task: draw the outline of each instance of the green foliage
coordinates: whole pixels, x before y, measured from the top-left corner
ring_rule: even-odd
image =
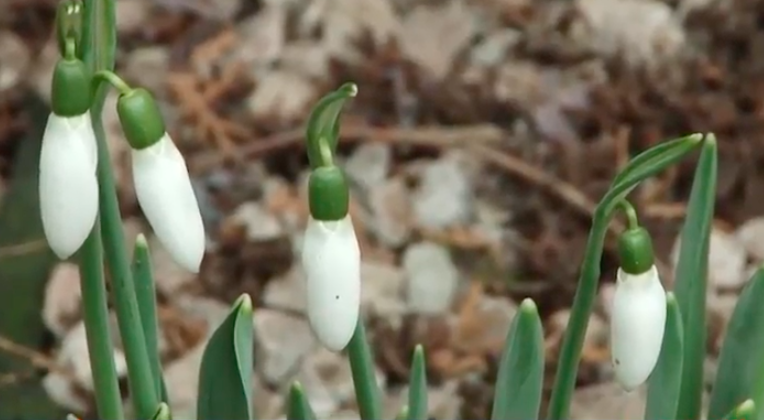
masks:
[[[570,319],[561,350],[548,412],[549,420],[568,419],[584,338],[595,300],[605,239],[611,220],[620,208],[628,214],[630,234],[622,236],[622,249],[639,249],[624,266],[635,276],[652,267],[653,258],[648,231],[638,226],[635,210],[624,200],[640,184],[700,150],[682,238],[674,292],[667,292],[667,317],[658,360],[649,380],[645,419],[669,418],[700,419],[706,332],[705,309],[707,264],[717,173],[717,149],[715,136],[694,134],[658,145],[638,155],[617,176],[595,210]],[[107,318],[103,266],[105,256],[114,291],[114,304],[128,365],[130,389],[137,418],[171,419],[158,353],[156,297],[149,250],[143,238],[138,238],[131,265],[124,240],[112,169],[100,115],[108,83],[124,92],[131,89],[113,73],[116,40],[114,0],[86,0],[80,28],[77,19],[59,16],[59,46],[76,45],[76,55],[84,61],[95,89],[90,108],[99,148],[100,221],[79,253],[83,279],[83,306],[100,419],[118,420],[124,417],[119,399]],[[255,420],[253,401],[253,306],[247,294],[239,298],[222,324],[216,327],[205,347],[199,374],[198,420]],[[754,301],[764,293],[764,271],[760,270],[745,289],[735,310],[724,344],[708,419],[764,419],[756,410],[764,397],[764,309]],[[524,300],[510,326],[497,375],[492,413],[492,420],[531,420],[540,417],[545,361],[542,324],[534,301]],[[332,221],[346,212],[348,198],[345,190],[335,195],[334,190],[345,188],[343,174],[333,163],[339,138],[340,116],[343,105],[359,91],[354,83],[346,83],[320,100],[309,116],[306,132],[306,148],[311,167],[331,170],[311,197],[311,208]],[[381,394],[363,321],[359,320],[347,349],[360,417],[365,420],[382,419]],[[425,350],[417,345],[412,361],[408,400],[397,418],[416,420],[428,418]],[[297,420],[317,419],[301,385],[296,382],[290,388],[287,403],[287,418]],[[165,128],[157,108],[153,114],[152,139]],[[58,13],[70,13],[70,8],[60,7]]]
[[[720,356],[718,370],[709,407],[708,419],[721,418],[734,407],[751,396],[760,408],[764,394],[764,373],[762,369],[764,363],[764,306],[761,302],[764,291],[764,268],[759,268],[744,289],[738,301],[727,329]]]
[[[654,372],[648,381],[648,392],[644,420],[676,418],[676,413],[681,385],[683,361],[683,350],[684,334],[681,315],[677,301],[673,293],[667,292],[667,309],[666,328],[659,358]]]
[[[200,370],[199,391],[197,406],[197,419],[253,419],[252,408],[253,334],[252,302],[248,295],[244,295],[237,300],[228,316],[213,334],[205,349]]]
[[[518,313],[514,318],[509,330],[497,377],[491,420],[520,420],[538,418],[542,394],[544,366],[544,356],[543,351],[544,345],[542,325],[536,305],[532,300],[527,299],[521,303]]]

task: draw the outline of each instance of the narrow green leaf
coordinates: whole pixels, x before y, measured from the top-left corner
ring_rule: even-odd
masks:
[[[521,304],[519,309],[512,322],[506,340],[497,376],[491,420],[530,420],[538,418],[541,403],[544,368],[544,351],[543,330],[536,305],[531,299],[525,299]]]
[[[756,405],[752,399],[748,399],[743,402],[723,417],[723,420],[753,420],[756,415]]]
[[[125,241],[111,160],[101,116],[108,87],[102,83],[95,93],[90,110],[93,130],[96,136],[98,151],[98,165],[97,172],[99,191],[99,207],[103,248],[111,278],[115,310],[128,368],[128,381],[131,398],[138,418],[151,418],[159,403],[154,385],[150,359],[146,351],[145,338],[142,328],[131,270],[128,251],[125,245]],[[116,16],[114,0],[84,0],[84,23],[81,52],[84,61],[93,74],[102,70],[113,70],[116,51]]]
[[[681,419],[691,419],[700,418],[703,386],[703,372],[706,343],[706,290],[709,244],[714,212],[717,174],[717,143],[713,134],[708,134],[705,139],[695,173],[692,189],[688,204],[687,216],[681,232],[681,247],[675,275],[675,291],[682,317],[684,332],[684,344],[683,375],[681,383],[681,390],[676,416]]]
[[[201,362],[197,408],[197,419],[253,420],[252,393],[253,347],[253,324],[252,303],[249,295],[244,294],[237,300],[228,316],[213,334],[205,349]]]
[[[308,119],[306,136],[307,142],[307,152],[311,168],[315,169],[322,164],[322,155],[319,144],[319,139],[324,139],[329,146],[330,152],[334,154],[338,141],[340,129],[340,125],[339,120],[341,111],[344,104],[348,99],[356,96],[358,92],[357,84],[352,83],[345,83],[336,90],[326,95],[314,106]]]
[[[382,418],[381,395],[379,387],[376,378],[374,360],[366,337],[365,330],[362,319],[359,319],[355,332],[347,348],[350,363],[357,403],[359,408],[359,413],[362,420],[378,420]]]
[[[648,420],[676,418],[676,411],[681,385],[683,358],[683,331],[681,315],[677,301],[673,293],[667,292],[667,313],[666,326],[660,355],[656,366],[648,381],[648,392],[644,419]]]
[[[564,420],[569,418],[569,408],[577,377],[578,365],[583,347],[584,339],[596,298],[597,286],[600,276],[600,265],[605,240],[609,224],[616,206],[640,183],[682,160],[685,156],[703,144],[701,136],[693,135],[669,142],[670,147],[661,145],[661,153],[657,155],[653,154],[652,149],[644,152],[632,160],[596,208],[587,244],[568,326],[565,333],[558,361],[558,365],[548,411],[548,419],[553,420]]]
[[[408,397],[408,420],[427,420],[428,416],[428,403],[427,384],[426,367],[424,351],[421,345],[417,345],[414,351],[411,367]]]
[[[109,420],[116,420],[124,418],[123,406],[114,359],[114,348],[111,338],[107,292],[103,269],[103,254],[99,228],[100,224],[97,220],[93,229],[78,253],[81,282],[82,307],[94,387],[97,411],[100,419]]]
[[[630,175],[639,168],[653,165],[659,160],[677,153],[684,155],[683,150],[694,143],[695,144],[704,138],[703,134],[699,133],[695,133],[673,140],[664,142],[644,151],[631,159],[627,167],[623,169],[620,173],[616,175],[611,184],[615,185],[622,182],[626,177]],[[694,150],[694,145],[689,148]]]
[[[761,298],[764,294],[764,268],[759,268],[745,287],[740,296],[728,325],[720,355],[718,368],[709,405],[708,418],[714,420],[720,418],[750,396],[756,401],[762,401],[761,389],[754,389],[760,386],[762,372],[761,368],[764,361],[764,307],[761,303]]]
[[[159,404],[159,406],[158,410],[152,418],[152,420],[170,420],[171,418],[171,413],[170,408],[167,403],[163,402]]]
[[[298,382],[294,382],[290,388],[287,410],[287,420],[316,420],[316,417],[305,394],[301,384]]]
[[[159,401],[168,402],[168,397],[163,377],[159,351],[157,306],[156,301],[156,289],[149,249],[145,236],[140,233],[136,239],[133,253],[132,270],[136,291],[136,297],[148,355],[151,365],[152,374]]]

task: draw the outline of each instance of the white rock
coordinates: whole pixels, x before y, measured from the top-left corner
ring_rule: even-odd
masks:
[[[81,322],[71,329],[64,339],[56,359],[59,365],[67,369],[71,369],[77,385],[83,389],[90,392],[94,392],[94,387],[87,343],[86,331],[84,322]],[[114,358],[118,377],[124,377],[127,373],[127,367],[125,357],[122,351],[115,348],[114,353]]]
[[[307,306],[306,295],[306,283],[302,269],[297,263],[289,271],[282,276],[269,281],[265,287],[263,294],[263,301],[266,307],[289,310],[301,313],[305,313]]]
[[[310,405],[318,418],[324,418],[339,408],[339,402],[335,399],[326,383],[321,378],[317,369],[307,361],[295,379],[302,385]]]
[[[42,317],[46,327],[57,337],[62,339],[79,317],[81,313],[81,294],[79,268],[75,264],[64,262],[56,265],[51,274],[46,287]]]
[[[51,372],[46,375],[41,384],[52,401],[65,408],[72,411],[81,413],[88,412],[91,406],[90,402],[79,393],[77,391],[75,384],[69,378],[58,372]]]
[[[245,226],[248,241],[257,242],[275,239],[281,236],[283,232],[282,226],[277,218],[260,204],[252,201],[244,203],[237,208],[232,216],[235,221]]]
[[[747,252],[759,262],[764,262],[764,217],[756,217],[747,221],[737,228],[735,235]]]
[[[307,357],[300,373],[300,378],[308,378],[312,381],[313,380],[319,381],[324,391],[317,391],[317,396],[325,392],[324,396],[330,400],[335,404],[346,406],[348,403],[355,402],[355,392],[349,360],[347,357],[322,347],[314,353]],[[384,389],[386,379],[384,374],[380,370],[375,368],[375,373],[377,382],[381,389]],[[308,389],[307,383],[305,388]]]
[[[472,215],[473,189],[466,168],[458,155],[449,155],[429,164],[424,168],[419,187],[413,197],[414,212],[418,226],[434,229],[438,229],[468,222]]]
[[[304,318],[297,318],[276,310],[262,309],[256,311],[254,318],[257,348],[257,353],[254,359],[258,361],[256,367],[261,373],[267,382],[279,385],[284,383],[298,368],[304,357],[310,353],[316,346],[316,341],[307,322]]]
[[[361,301],[362,309],[386,318],[401,315],[405,312],[406,306],[403,298],[405,279],[405,273],[400,269],[392,265],[368,261],[363,261],[361,267],[362,289]]]
[[[681,24],[667,4],[656,0],[578,0],[575,5],[582,14],[587,26],[586,35],[581,35],[581,40],[589,47],[602,54],[611,56],[622,53],[629,63],[636,66],[654,66],[662,62],[676,57],[685,51],[686,35]]]
[[[348,176],[360,186],[365,189],[369,189],[378,184],[383,182],[387,177],[391,165],[392,153],[390,146],[386,144],[378,143],[365,143],[357,148],[346,162],[345,167]]]
[[[175,261],[160,243],[155,235],[149,234],[148,241],[150,251],[156,286],[158,290],[168,296],[177,296],[178,291],[191,284],[197,279],[196,275],[182,268]]]
[[[746,249],[734,234],[725,232],[721,229],[714,227],[711,232],[708,263],[708,282],[709,288],[724,289],[736,289],[742,287],[748,280],[745,273],[747,258]],[[680,239],[678,236],[672,250],[671,257],[672,264],[676,267],[679,257],[680,243]]]
[[[407,288],[407,298],[410,311],[414,313],[431,314],[443,313],[449,310],[455,296],[459,281],[459,273],[451,258],[448,249],[432,242],[422,242],[408,246],[403,257],[403,267],[408,277]]]
[[[643,417],[646,394],[643,387],[639,388],[633,392],[629,393],[624,392],[619,385],[614,382],[605,383],[578,389],[574,392],[570,408],[570,420],[607,420],[615,418],[625,420],[641,420]]]
[[[381,243],[390,247],[398,247],[406,243],[411,236],[413,221],[411,215],[411,201],[408,188],[403,180],[399,178],[392,178],[370,187],[368,199],[372,210],[372,227],[377,238]]]

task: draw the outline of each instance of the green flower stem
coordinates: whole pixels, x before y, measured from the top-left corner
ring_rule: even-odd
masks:
[[[148,244],[144,235],[139,234],[136,239],[133,253],[132,270],[141,322],[145,336],[146,349],[151,362],[155,390],[160,401],[166,401],[167,397],[163,382],[159,350],[157,306],[156,299],[156,290]]]
[[[381,394],[377,382],[372,353],[367,340],[365,329],[362,319],[359,319],[355,332],[347,348],[348,351],[357,403],[359,408],[359,412],[361,420],[378,420],[382,418]]]
[[[561,420],[569,418],[569,408],[576,381],[579,362],[589,319],[593,310],[600,273],[601,258],[610,221],[617,206],[642,181],[675,164],[703,144],[703,136],[695,134],[682,138],[664,143],[635,157],[616,179],[607,194],[602,199],[595,210],[572,308],[571,315],[564,337],[558,362],[558,366],[547,417],[551,420]]]
[[[636,210],[630,202],[626,200],[623,200],[618,203],[627,218],[627,225],[628,229],[636,229],[640,227]]]
[[[98,145],[98,159],[99,203],[101,218],[101,233],[113,289],[115,307],[127,363],[130,393],[138,418],[151,418],[155,413],[159,405],[138,308],[137,300],[126,249],[113,172],[101,116],[106,94],[105,86],[101,84],[96,91],[91,109],[92,123]],[[111,71],[114,67],[116,45],[115,0],[86,0],[85,5],[85,19],[82,54],[85,62],[89,67],[93,74],[103,70]]]
[[[93,83],[94,87],[93,91],[95,92],[97,87],[103,82],[107,82],[108,83],[118,90],[120,94],[124,94],[130,92],[132,89],[124,80],[113,72],[109,70],[101,70],[96,72],[93,76]]]
[[[102,215],[101,228],[105,253],[113,288],[114,301],[120,333],[124,347],[128,370],[130,392],[138,418],[149,418],[154,415],[160,402],[155,388],[150,359],[148,355],[135,288],[128,259],[121,219],[117,198],[114,179],[102,122],[100,118],[93,118],[93,126],[98,142],[99,163],[98,168],[100,210]]]
[[[109,312],[107,304],[107,293],[103,276],[102,255],[102,247],[98,222],[91,233],[79,251],[79,264],[81,276],[81,288],[83,312],[90,362],[92,368],[98,418],[104,420],[124,420],[124,415],[114,358],[114,350],[109,325]]]

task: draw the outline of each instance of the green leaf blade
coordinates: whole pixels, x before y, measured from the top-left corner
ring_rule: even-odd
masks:
[[[653,148],[634,158],[616,179],[607,194],[601,200],[595,211],[582,265],[568,327],[565,332],[558,360],[558,365],[549,405],[548,416],[549,420],[565,420],[569,418],[569,409],[577,377],[578,365],[583,347],[585,335],[597,295],[597,287],[600,277],[602,254],[610,220],[619,202],[643,181],[677,163],[703,144],[702,136],[692,135],[661,144],[661,153],[656,155]]]
[[[513,320],[508,333],[497,376],[491,420],[530,420],[538,418],[542,395],[544,367],[544,352],[543,329],[536,305],[531,299],[525,299],[521,304],[518,312]]]
[[[324,139],[329,146],[330,151],[333,155],[336,149],[338,141],[340,129],[339,119],[344,104],[347,100],[356,96],[358,92],[357,84],[352,83],[345,83],[336,90],[321,98],[318,103],[314,106],[308,119],[306,132],[307,142],[307,152],[311,168],[316,169],[322,162],[319,140]]]
[[[414,351],[410,375],[408,398],[407,418],[410,420],[427,420],[428,416],[428,401],[426,367],[424,351],[421,345],[417,345]]]
[[[759,268],[745,287],[738,300],[729,323],[720,354],[718,368],[711,396],[708,415],[708,419],[719,419],[751,395],[755,401],[762,401],[762,370],[764,359],[764,306],[760,301],[764,293],[764,268]]]
[[[366,337],[364,325],[362,319],[359,319],[353,336],[347,348],[351,369],[357,404],[359,408],[359,413],[362,420],[378,420],[382,418],[381,392],[377,382],[373,356]]]
[[[252,393],[253,348],[253,339],[254,331],[251,299],[245,294],[239,298],[226,318],[213,334],[204,351],[199,376],[199,394],[197,404],[197,419],[209,419],[253,420]]]
[[[752,399],[748,399],[730,411],[727,415],[723,417],[723,420],[753,420],[756,415],[756,405]]]
[[[136,297],[148,355],[155,387],[159,401],[169,402],[166,387],[163,378],[159,350],[157,304],[156,299],[156,289],[149,249],[145,235],[139,234],[135,241],[132,264],[133,279],[135,283]]]
[[[289,396],[287,404],[287,420],[316,420],[315,414],[304,392],[302,385],[298,382],[294,382],[290,388]]]
[[[649,379],[646,407],[644,419],[647,420],[676,418],[676,413],[681,385],[683,361],[683,343],[684,335],[681,315],[677,301],[673,293],[667,292],[667,312],[666,327],[660,354],[657,364]]]
[[[715,137],[710,133],[704,140],[695,174],[688,206],[687,216],[681,234],[681,247],[675,275],[675,292],[682,318],[684,330],[684,344],[683,373],[680,396],[677,411],[677,418],[690,419],[700,418],[703,386],[703,371],[706,343],[706,298],[708,259],[711,229],[713,221],[717,174],[717,146]]]

